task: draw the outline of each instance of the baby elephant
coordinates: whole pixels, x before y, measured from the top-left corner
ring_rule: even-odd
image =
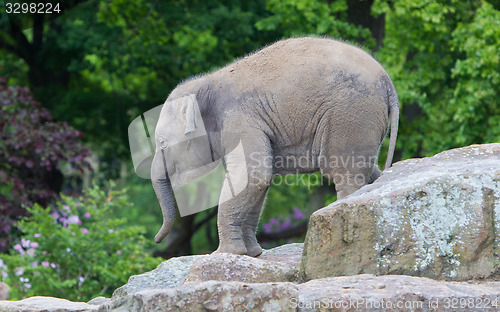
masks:
[[[178,85],[168,97],[162,108],[155,132],[156,148],[151,166],[152,183],[163,212],[163,225],[155,239],[159,243],[170,232],[175,216],[175,204],[173,189],[196,179],[211,170],[209,165],[219,159],[224,164],[225,178],[221,188],[218,212],[218,228],[220,244],[216,252],[221,252],[259,256],[262,251],[255,234],[267,191],[275,175],[320,172],[325,177],[333,180],[340,200],[382,175],[376,164],[379,150],[390,126],[390,143],[385,169],[391,165],[397,134],[399,107],[396,91],[388,75],[379,63],[359,48],[327,38],[295,38],[280,41],[209,74],[195,77]]]

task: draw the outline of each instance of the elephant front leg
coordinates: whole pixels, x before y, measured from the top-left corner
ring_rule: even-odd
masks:
[[[245,254],[251,256],[257,256],[262,253],[262,249],[256,239],[255,234],[261,210],[264,203],[265,197],[272,178],[272,164],[263,160],[271,158],[263,156],[270,154],[268,148],[262,148],[265,152],[256,152],[250,157],[246,152],[244,159],[230,155],[226,159],[226,166],[227,172],[219,202],[218,222],[219,242],[219,248],[215,251],[219,253],[224,252],[236,254]]]
[[[219,253],[245,254],[251,256],[257,256],[262,253],[262,249],[256,239],[255,233],[266,192],[255,189],[247,189],[242,193],[234,197],[234,198],[219,205],[218,220],[217,219],[219,238],[219,248],[214,252]]]

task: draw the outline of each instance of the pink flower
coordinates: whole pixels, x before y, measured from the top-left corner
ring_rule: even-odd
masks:
[[[88,235],[89,231],[87,228],[82,228],[81,230],[84,235]]]
[[[58,212],[57,211],[53,211],[50,215],[54,220],[57,220],[60,216]]]
[[[44,267],[49,267],[50,266],[50,262],[46,261],[44,261],[40,264]]]
[[[20,267],[16,267],[15,270],[15,274],[16,276],[20,276],[23,275],[24,271],[24,268]]]
[[[54,269],[58,266],[54,263],[51,263],[50,266]]]
[[[120,255],[121,253],[120,249],[119,251],[118,249],[116,252],[117,255]]]
[[[291,222],[288,220],[285,221],[285,222],[281,224],[281,229],[287,229],[291,226]]]
[[[263,228],[265,233],[271,233],[272,231],[272,225],[270,224],[265,223],[267,224],[263,224]]]
[[[27,248],[31,247],[30,246],[31,241],[29,240],[27,240],[23,238],[22,237],[21,242],[22,247]]]
[[[87,211],[84,215],[85,218],[90,219],[91,218],[91,214],[88,212]]]
[[[301,212],[299,208],[294,208],[294,218],[297,220],[304,219],[305,217],[305,215]]]
[[[32,248],[38,248],[39,247],[39,243],[35,242],[32,242],[31,245]]]
[[[19,244],[17,244],[12,248],[17,251],[18,251],[21,256],[22,256],[26,253],[25,252],[22,246],[20,245],[22,244],[17,243]]]
[[[36,238],[40,238],[42,235],[38,233],[35,233],[34,236]]]
[[[68,205],[64,205],[62,209],[63,209],[68,212],[70,212],[70,207]]]
[[[81,225],[81,221],[77,215],[71,215],[73,216],[69,216],[65,221],[65,224],[74,224]]]

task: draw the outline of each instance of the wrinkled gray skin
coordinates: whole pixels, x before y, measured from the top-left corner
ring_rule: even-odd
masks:
[[[255,234],[261,210],[273,176],[320,171],[322,175],[334,181],[339,199],[344,198],[366,184],[372,182],[382,174],[375,164],[381,144],[391,124],[389,151],[385,167],[389,167],[392,161],[397,132],[399,109],[398,100],[393,84],[381,65],[366,53],[358,48],[326,38],[295,38],[278,42],[212,73],[191,79],[177,86],[169,96],[167,102],[188,94],[195,94],[207,133],[212,133],[212,150],[219,159],[235,146],[235,135],[243,143],[249,180],[247,187],[235,197],[219,205],[218,217],[219,247],[216,252],[223,252],[256,256],[261,254],[262,250],[256,239]],[[158,243],[169,233],[175,216],[174,200],[170,181],[164,172],[166,166],[170,176],[182,173],[182,167],[189,167],[192,160],[176,158],[176,153],[169,150],[169,136],[182,135],[183,123],[162,111],[156,130],[156,151],[152,165],[152,182],[163,212],[163,226],[155,238]],[[315,163],[293,165],[291,162],[284,167],[282,158],[290,156],[311,158]],[[225,157],[228,172],[238,171],[238,160]],[[318,160],[322,157],[340,160],[335,164]],[[211,162],[211,155],[202,155],[198,158]],[[277,167],[277,159],[281,159],[281,164]]]

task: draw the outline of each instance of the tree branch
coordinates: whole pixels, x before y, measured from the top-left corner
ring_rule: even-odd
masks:
[[[32,46],[36,54],[41,48],[43,39],[43,30],[44,14],[34,14],[33,21],[33,42]]]
[[[259,231],[257,235],[257,240],[260,241],[265,241],[285,239],[296,237],[303,235],[307,232],[308,222],[308,220],[306,220],[301,223],[297,225],[289,227],[289,228],[282,230],[278,232],[268,233],[262,232],[264,231]]]
[[[14,22],[13,18],[9,17],[9,21],[10,25],[9,33],[12,39],[16,42],[17,46],[17,55],[25,60],[28,64],[32,64],[32,47],[26,37],[23,33],[20,27]]]
[[[194,231],[192,232],[195,232],[201,228],[205,223],[209,222],[212,218],[216,216],[218,211],[218,205],[215,209],[202,220],[200,222],[196,223],[194,227]]]

